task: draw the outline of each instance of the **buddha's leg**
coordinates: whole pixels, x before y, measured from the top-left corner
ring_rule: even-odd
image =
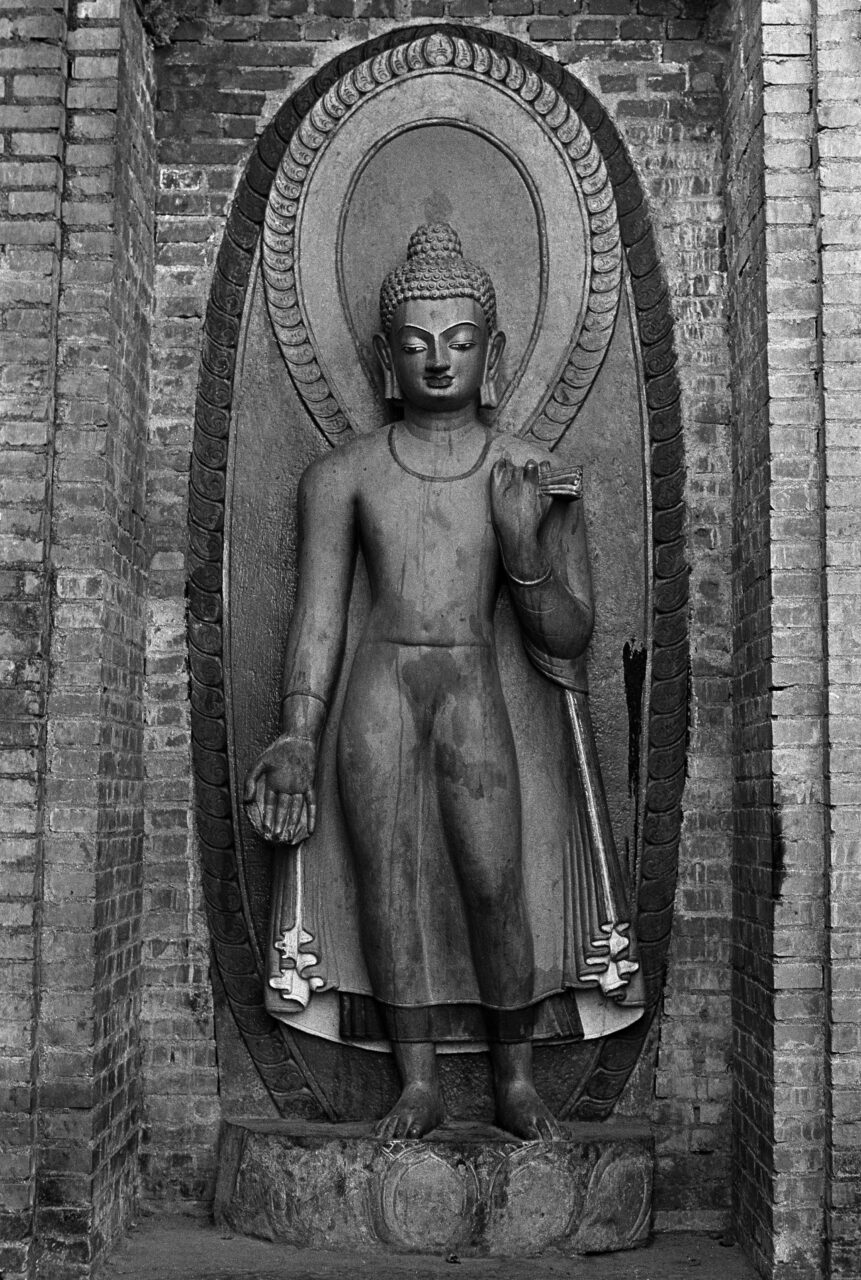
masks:
[[[513,736],[492,652],[477,647],[458,651],[461,676],[458,687],[444,702],[434,721],[434,759],[444,836],[463,892],[474,964],[487,1019],[497,1104],[497,1119],[501,1126],[523,1138],[553,1138],[559,1131],[555,1119],[537,1094],[532,1080],[531,1001],[534,985],[534,951],[523,885],[520,786]]]
[[[527,1008],[532,1000],[534,956],[522,874],[520,783],[513,737],[492,653],[476,646],[454,650],[460,671],[458,683],[438,709],[433,724],[433,765],[446,846],[461,889],[469,927],[471,948],[483,1004],[490,1009],[512,1011],[512,1016],[501,1020],[512,1028],[505,1038],[518,1039],[516,1011]],[[523,1015],[524,1034],[518,1038],[529,1038],[528,1016]]]
[[[423,774],[427,773],[430,721],[420,707],[412,707],[403,680],[404,650],[388,643],[362,646],[355,658],[340,723],[338,747],[339,792],[355,858],[360,905],[363,952],[375,996],[387,1005],[410,1004],[410,977],[424,964],[420,932],[411,916],[420,869],[417,864]],[[429,1042],[397,1043],[391,1027],[392,1041],[404,1091],[392,1111],[380,1121],[376,1131],[384,1138],[420,1137],[444,1119],[434,1045]]]

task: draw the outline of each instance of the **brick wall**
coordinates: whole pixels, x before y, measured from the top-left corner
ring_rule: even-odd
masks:
[[[853,766],[839,751],[854,727],[842,718],[854,673],[844,667],[835,718],[831,671],[838,645],[847,653],[846,612],[853,610],[852,583],[831,569],[846,514],[832,515],[852,486],[830,493],[832,474],[846,458],[836,412],[823,390],[841,379],[850,347],[838,341],[830,361],[824,354],[826,242],[837,235],[839,269],[849,223],[825,218],[828,138],[816,113],[842,88],[822,77],[840,40],[851,51],[846,24],[835,23],[830,0],[815,4],[766,3],[740,7],[737,22],[745,30],[734,53],[733,110],[728,117],[728,152],[737,178],[729,186],[731,309],[734,349],[737,500],[736,739],[740,765],[737,799],[735,1004],[736,1024],[735,1112],[738,1213],[742,1236],[764,1274],[788,1278],[858,1273],[857,1227],[850,1227],[842,1254],[830,1246],[826,1208],[832,1142],[830,1084],[844,1066],[852,1093],[854,1028],[838,1050],[840,1028],[831,1029],[828,1005],[834,979],[826,945],[827,929],[842,914],[842,944],[850,956],[858,945],[852,874],[829,873],[833,835],[858,826],[850,797],[839,786]],[[846,1154],[844,1207],[854,1203],[852,1127],[840,1132]]]
[[[830,1275],[851,1280],[861,1267],[861,997],[857,972],[861,953],[861,673],[857,642],[861,617],[861,497],[859,487],[861,432],[861,323],[858,300],[861,295],[861,227],[858,192],[861,185],[861,110],[857,90],[861,77],[861,11],[849,0],[819,0],[813,15],[814,111],[814,162],[817,168],[820,219],[817,246],[821,271],[822,443],[826,458],[824,531],[827,623],[830,802],[830,863],[826,898],[830,936],[830,971],[827,989],[831,1020],[827,1082],[832,1092],[826,1117],[830,1121],[828,1259]]]
[[[725,131],[728,285],[733,398],[733,572],[735,606],[733,620],[733,737],[735,764],[733,799],[735,817],[733,1003],[734,1215],[738,1232],[760,1267],[771,1266],[771,1218],[773,1071],[773,1011],[771,1001],[773,930],[771,905],[772,825],[769,608],[770,604],[769,469],[764,189],[762,113],[762,31],[758,0],[735,7],[734,39],[727,77]]]
[[[97,1136],[94,1197],[96,1244],[115,1238],[129,1216],[137,1185],[140,1126],[140,1053],[141,933],[144,815],[143,766],[143,700],[146,572],[145,519],[145,476],[153,265],[155,151],[151,52],[133,4],[120,8],[118,94],[113,137],[113,270],[108,314],[110,349],[105,474],[108,555],[104,563],[100,785],[99,805],[102,817],[96,879],[95,1127]],[[104,48],[106,31],[78,26],[77,37],[92,59],[80,72],[99,77],[99,58],[92,54]]]
[[[60,266],[59,208],[65,145],[66,17],[63,3],[37,5],[23,0],[0,9],[0,344],[3,366],[0,376],[0,506],[3,512],[0,539],[0,860],[2,864],[0,954],[5,979],[0,1036],[0,1156],[0,1268],[9,1276],[21,1275],[28,1264],[35,1198],[36,1088],[38,1053],[40,940],[47,652],[50,622],[49,521],[56,365],[56,321]]]
[[[145,563],[143,508],[152,271],[154,143],[150,52],[135,7],[112,0],[17,4],[5,2],[0,12],[0,65],[6,74],[2,121],[8,219],[4,223],[3,351],[11,411],[3,446],[19,488],[8,493],[21,509],[6,545],[10,597],[16,587],[21,603],[11,603],[4,686],[11,700],[10,770],[15,772],[3,857],[14,859],[2,889],[23,899],[10,907],[11,1012],[21,1019],[20,1030],[6,1038],[4,1076],[13,1150],[3,1167],[16,1181],[3,1202],[17,1211],[6,1231],[5,1276],[82,1276],[128,1218],[136,1188],[140,1121],[138,1032],[143,801],[142,761]]]
[[[772,847],[774,1072],[774,1275],[793,1280],[816,1274],[823,1263],[823,1207],[827,1145],[825,1113],[825,908],[827,765],[823,691],[827,684],[827,652],[823,642],[822,561],[823,455],[820,350],[818,336],[821,282],[816,242],[817,180],[810,144],[812,131],[810,15],[805,4],[763,5],[763,82],[765,201],[767,275],[771,541],[771,705],[773,833]]]
[[[146,1186],[154,1198],[174,1191],[204,1202],[210,1191],[217,1109],[206,935],[190,823],[189,737],[185,665],[183,553],[185,544],[186,489],[200,334],[214,260],[233,191],[257,133],[308,75],[349,45],[415,19],[460,18],[508,32],[559,58],[600,96],[619,124],[650,198],[675,309],[685,410],[692,556],[692,742],[673,953],[658,1055],[658,1095],[653,1106],[660,1133],[658,1227],[724,1225],[728,1205],[729,1005],[731,766],[729,733],[730,499],[728,364],[723,303],[721,116],[722,6],[655,0],[424,0],[389,5],[385,0],[317,0],[312,10],[301,0],[223,0],[217,5],[187,4],[170,46],[158,51],[159,202],[148,521],[152,546],[147,673],[148,706],[147,987],[145,998],[147,1082]]]

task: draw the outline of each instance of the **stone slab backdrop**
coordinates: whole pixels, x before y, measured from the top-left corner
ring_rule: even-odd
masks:
[[[393,32],[335,59],[288,101],[262,135],[237,191],[212,282],[199,381],[191,487],[190,645],[198,828],[211,933],[220,977],[236,1021],[277,1115],[351,1121],[381,1114],[396,1095],[391,1058],[274,1020],[264,1007],[264,961],[272,856],[246,823],[239,800],[244,770],[277,731],[279,673],[296,580],[295,492],[307,463],[386,420],[369,357],[375,291],[417,222],[446,217],[497,282],[501,320],[510,337],[498,426],[553,448],[559,460],[583,466],[598,618],[590,658],[593,717],[616,839],[633,886],[646,1013],[618,1031],[535,1048],[536,1082],[562,1119],[607,1117],[635,1064],[660,998],[673,905],[685,756],[687,689],[687,569],[684,556],[683,449],[670,308],[643,193],[616,128],[596,100],[570,73],[513,40],[467,27],[426,27]],[[544,752],[562,779],[560,706],[525,664],[508,611],[501,603],[497,626],[501,668],[520,753]],[[491,1102],[486,1054],[463,1052],[444,1055],[441,1076],[451,1115],[487,1117]],[[264,300],[260,264],[261,230],[274,201],[280,202],[281,240],[266,240],[287,276],[281,295]],[[547,816],[540,777],[522,765],[525,819]]]

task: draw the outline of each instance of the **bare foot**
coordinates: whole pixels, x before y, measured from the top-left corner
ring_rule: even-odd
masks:
[[[497,1085],[497,1122],[501,1128],[525,1140],[553,1141],[562,1138],[561,1127],[549,1109],[540,1098],[531,1082],[521,1079]]]
[[[407,1084],[393,1109],[378,1122],[375,1131],[377,1137],[389,1140],[400,1138],[420,1138],[443,1122],[444,1110],[439,1089],[423,1082]]]

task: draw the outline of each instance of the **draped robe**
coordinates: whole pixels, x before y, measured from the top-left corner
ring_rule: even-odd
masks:
[[[525,893],[535,953],[532,993],[535,1040],[573,1040],[598,1037],[628,1025],[642,1015],[644,996],[625,874],[614,842],[589,712],[585,656],[563,660],[543,651],[522,632],[505,590],[501,592],[495,619],[498,664],[519,763]],[[386,1049],[384,1026],[363,958],[353,852],[337,786],[336,747],[341,710],[356,648],[368,613],[368,582],[360,554],[353,581],[346,645],[321,744],[317,781],[319,816],[314,834],[298,849],[278,847],[273,851],[273,878],[265,979],[267,1008],[275,1017],[300,1030],[372,1049]],[[420,855],[425,891],[417,905],[416,927],[422,932],[427,965],[415,975],[412,1005],[433,1011],[427,1037],[450,1049],[480,1049],[483,1039],[480,998],[461,895],[432,805],[424,822]]]

